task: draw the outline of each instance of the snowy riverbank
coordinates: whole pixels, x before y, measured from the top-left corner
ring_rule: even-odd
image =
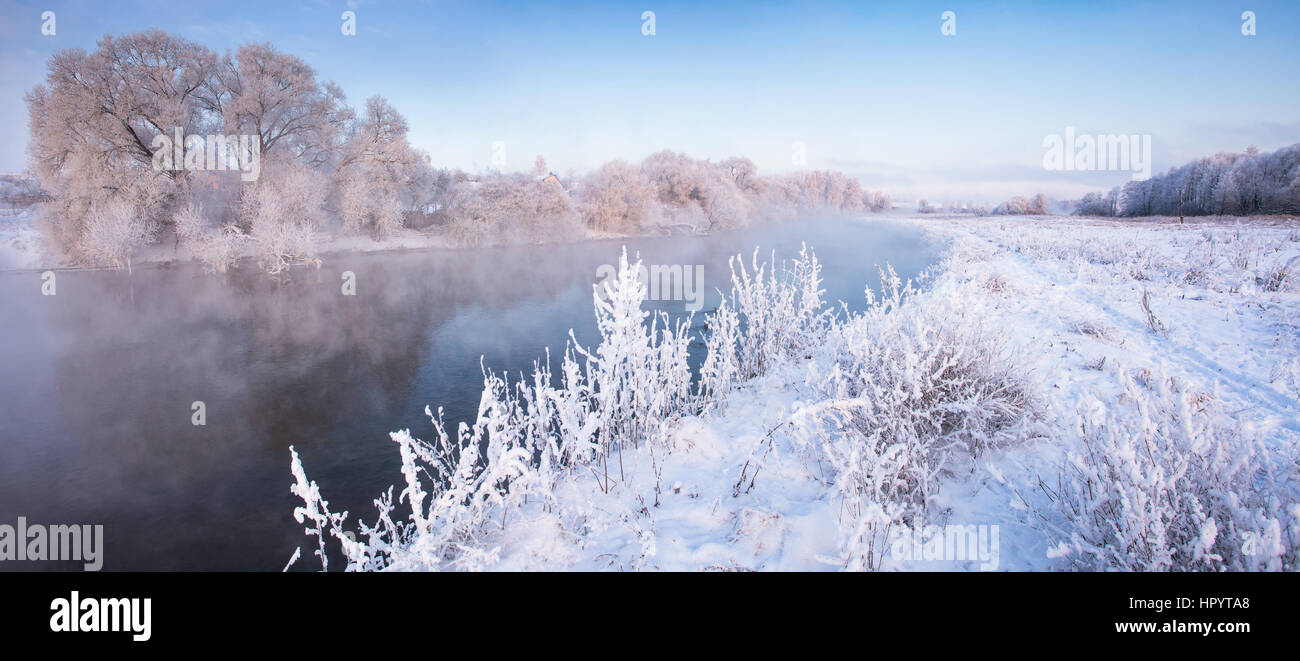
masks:
[[[1300,422],[1300,222],[1189,225],[1048,218],[929,218],[911,221],[952,243],[943,262],[916,293],[900,286],[864,314],[832,322],[812,310],[807,263],[783,282],[743,284],[732,310],[765,334],[737,332],[726,317],[711,318],[709,327],[735,333],[738,350],[706,367],[709,397],[682,396],[675,337],[654,338],[627,309],[606,309],[595,371],[580,358],[562,368],[569,388],[549,388],[533,378],[518,389],[490,380],[477,423],[447,429],[444,444],[486,448],[477,460],[442,465],[434,428],[394,433],[406,460],[407,482],[366,530],[330,514],[307,475],[312,457],[293,458],[302,519],[344,549],[352,568],[771,570],[897,569],[1295,569],[1300,531],[1296,454]],[[635,290],[613,300],[635,303]],[[424,472],[447,477],[445,489]]]
[[[0,270],[76,269],[77,265],[51,248],[46,238],[35,225],[30,209],[23,212],[0,218]],[[314,237],[315,254],[326,260],[335,255],[349,253],[365,253],[450,247],[445,236],[401,227],[382,240],[375,240],[370,237],[343,233],[317,232]],[[163,241],[141,248],[132,258],[133,266],[155,264],[201,262],[191,249],[174,241]],[[257,254],[252,244],[241,246],[238,258],[249,263],[255,262]]]

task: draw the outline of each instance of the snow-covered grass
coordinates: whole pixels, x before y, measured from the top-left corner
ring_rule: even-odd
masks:
[[[788,265],[737,261],[728,303],[708,315],[707,356],[698,388],[690,388],[685,365],[686,332],[646,316],[634,277],[621,277],[609,296],[594,298],[603,341],[598,347],[569,349],[554,385],[546,362],[516,385],[488,373],[478,418],[452,432],[431,412],[432,432],[399,431],[405,486],[378,499],[377,521],[353,528],[345,515],[331,513],[304,469],[312,457],[291,456],[300,519],[354,569],[618,569],[725,570],[906,569],[1296,569],[1300,534],[1296,443],[1300,435],[1300,290],[1292,279],[1300,252],[1297,223],[1186,226],[1051,218],[929,219],[914,222],[951,242],[945,259],[918,288],[883,269],[881,291],[861,314],[836,313],[820,298],[820,268],[809,252]],[[991,558],[944,546],[944,528],[980,532]],[[921,552],[909,540],[939,539]]]
[[[1030,541],[1027,566],[1036,568],[1238,570],[1297,568],[1300,522],[1297,440],[1300,436],[1300,391],[1292,386],[1300,343],[1300,288],[1279,273],[1300,256],[1295,221],[1180,224],[1176,222],[1114,222],[1015,218],[985,221],[939,221],[956,239],[949,275],[1012,283],[988,315],[1035,359],[1033,369],[1044,377],[1051,429],[1043,441],[990,466],[987,493],[1011,496]],[[980,500],[970,485],[954,486],[951,498]],[[960,502],[955,510],[993,507]],[[1048,561],[1036,556],[1042,544]]]

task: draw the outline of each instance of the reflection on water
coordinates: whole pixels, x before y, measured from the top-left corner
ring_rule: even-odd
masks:
[[[727,257],[759,246],[788,259],[807,240],[823,264],[827,297],[860,309],[864,284],[876,282],[876,264],[891,263],[907,278],[932,262],[936,249],[910,230],[887,224],[820,221],[759,228],[709,237],[677,237],[491,249],[330,256],[322,269],[296,269],[281,283],[249,271],[213,277],[190,265],[121,272],[60,272],[55,297],[41,296],[38,272],[0,274],[0,522],[104,524],[105,570],[279,570],[297,546],[309,544],[291,515],[296,499],[289,493],[288,446],[294,444],[333,508],[371,519],[373,497],[400,480],[398,451],[387,432],[408,427],[418,436],[431,432],[422,408],[444,406],[448,422],[470,419],[476,409],[482,380],[479,359],[490,369],[518,373],[546,354],[560,355],[570,328],[585,346],[596,336],[590,293],[599,265],[616,263],[622,243],[648,263],[704,265],[705,306],[695,321],[718,304],[717,289],[729,289]],[[77,569],[80,563],[4,562],[0,570]],[[356,296],[341,295],[343,271],[356,273]],[[191,403],[206,405],[206,426],[191,425]],[[655,304],[675,315],[683,310],[682,300]]]

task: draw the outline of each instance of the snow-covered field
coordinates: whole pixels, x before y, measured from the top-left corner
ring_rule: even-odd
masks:
[[[393,434],[403,448],[405,483],[376,503],[382,515],[340,518],[321,499],[330,489],[309,480],[311,457],[293,455],[294,490],[305,502],[295,515],[332,547],[341,545],[352,569],[802,570],[1296,569],[1300,543],[1297,465],[1300,413],[1300,222],[1276,219],[1238,223],[1116,222],[1058,218],[927,218],[911,221],[951,243],[944,261],[915,290],[883,273],[883,292],[863,315],[827,317],[808,260],[782,278],[741,278],[730,306],[709,319],[714,339],[700,397],[682,392],[682,338],[646,328],[634,284],[623,281],[599,316],[605,343],[562,363],[565,387],[531,377],[516,387],[490,377],[478,419],[460,428],[436,426]]]

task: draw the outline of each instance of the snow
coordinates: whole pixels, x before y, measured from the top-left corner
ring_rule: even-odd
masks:
[[[1104,567],[1157,568],[1179,561],[1195,567],[1293,568],[1300,521],[1294,460],[1300,429],[1300,289],[1295,281],[1300,247],[1300,224],[1293,220],[1195,223],[1100,221],[1053,217],[979,219],[927,216],[909,222],[950,242],[946,257],[922,288],[853,322],[825,327],[811,317],[799,319],[821,333],[819,341],[779,352],[791,339],[763,343],[770,365],[751,379],[723,367],[719,397],[694,414],[662,422],[663,442],[646,440],[613,452],[604,467],[576,462],[540,476],[541,489],[494,497],[503,511],[484,509],[454,547],[435,545],[431,533],[379,548],[392,557],[368,568],[427,569],[453,567],[505,570],[831,570],[847,568],[954,570],[1048,570],[1091,562],[1091,532],[1062,518],[1044,484],[1090,467],[1080,456],[1084,437],[1109,444],[1131,480],[1146,481],[1156,499],[1125,515],[1165,529],[1149,557],[1097,556]],[[974,385],[939,406],[976,430],[969,453],[916,446],[939,437],[918,435],[903,448],[912,458],[883,472],[897,447],[873,459],[852,428],[871,407],[887,405],[890,356],[899,357],[906,379],[891,388],[901,406],[918,407],[925,355],[937,355],[935,375],[955,362],[930,337],[1008,357],[1006,377],[997,358],[970,367]],[[918,535],[947,526],[993,528],[994,561],[868,549],[905,524]],[[606,308],[601,325],[617,341],[592,353],[605,360],[631,360],[646,350],[634,310]],[[1228,495],[1229,507],[1205,483],[1246,466],[1249,475],[1267,475],[1271,491]],[[846,359],[857,351],[876,394],[844,391]],[[1191,445],[1147,463],[1133,451],[1136,438],[1155,444],[1176,436]],[[898,408],[891,419],[859,427],[885,442],[911,432]],[[995,377],[1026,390],[1022,412],[1016,392],[1000,403],[977,391]],[[1262,544],[1267,557],[1234,554],[1228,530]],[[1207,512],[1179,547],[1187,510],[1199,516]],[[420,526],[434,531],[439,515],[416,508]],[[630,289],[612,300],[626,308],[637,298]],[[295,453],[296,489],[308,489]],[[406,454],[414,432],[394,434]],[[1233,489],[1254,489],[1250,481],[1228,484]],[[511,464],[519,481],[530,470]],[[1273,277],[1290,263],[1290,278]],[[993,405],[1010,413],[989,418]],[[425,493],[407,490],[418,504]]]
[[[75,265],[51,250],[46,238],[34,224],[32,208],[17,213],[0,216],[0,271],[11,270],[69,268]],[[444,236],[398,227],[381,240],[375,240],[367,236],[337,232],[316,231],[312,242],[318,254],[326,257],[330,255],[444,248],[449,245]],[[165,240],[139,249],[132,257],[134,266],[180,261],[198,263],[196,257],[184,247],[177,247],[174,241]],[[239,256],[251,259],[256,256],[255,246],[244,245]]]
[[[40,232],[34,227],[29,210],[23,210],[16,213],[7,213],[0,216],[0,270],[19,269],[36,269],[52,262],[45,253],[45,242]]]

